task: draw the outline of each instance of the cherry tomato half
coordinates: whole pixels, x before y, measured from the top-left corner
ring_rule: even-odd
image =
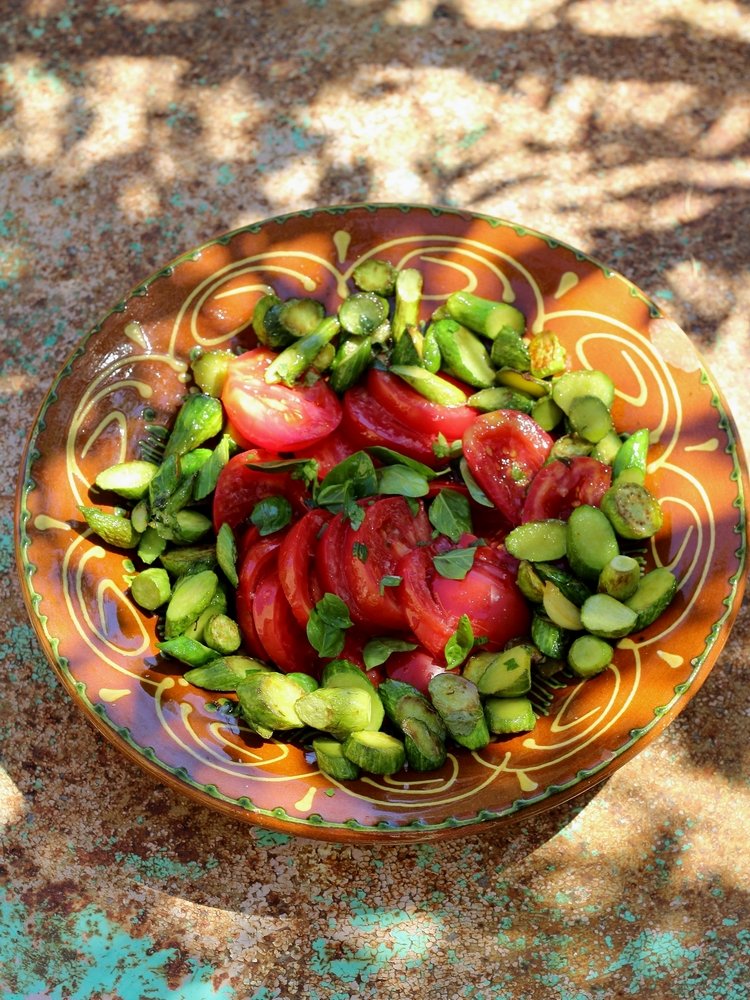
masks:
[[[612,472],[610,467],[588,456],[577,456],[566,460],[556,460],[542,467],[532,481],[523,505],[522,518],[524,522],[554,518],[567,520],[575,507],[584,504],[598,507],[604,494],[611,485]]]
[[[256,348],[235,358],[231,363],[222,395],[222,401],[231,424],[237,428],[243,439],[259,447],[278,452],[292,451],[314,444],[333,432],[340,422],[342,413],[338,397],[323,379],[310,386],[289,387],[282,384],[267,385],[264,377],[265,371],[276,356],[273,352],[264,348]]]
[[[528,414],[510,410],[498,410],[479,417],[465,434],[463,449],[470,471],[484,492],[513,527],[521,522],[524,500],[530,483],[545,461],[553,444],[552,438]]]

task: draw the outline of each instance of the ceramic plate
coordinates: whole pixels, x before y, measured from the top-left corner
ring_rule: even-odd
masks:
[[[50,663],[85,716],[123,753],[169,785],[214,809],[280,831],[333,840],[428,840],[551,808],[600,781],[640,750],[687,705],[717,660],[741,601],[747,545],[745,530],[746,477],[734,425],[717,388],[686,336],[626,279],[565,244],[510,223],[463,212],[412,206],[387,205],[329,208],[277,218],[227,234],[178,259],[140,285],[85,337],[52,386],[30,435],[18,493],[18,562],[30,616]],[[618,386],[613,416],[619,430],[652,429],[649,483],[662,501],[666,523],[649,547],[648,563],[668,566],[679,577],[679,594],[667,613],[642,635],[619,642],[612,667],[589,682],[547,686],[550,708],[532,733],[497,740],[481,753],[453,752],[440,772],[337,783],[323,776],[300,748],[281,742],[262,742],[216,704],[216,696],[188,685],[177,666],[155,655],[154,617],[141,614],[128,599],[128,581],[133,568],[126,552],[108,551],[83,529],[76,505],[91,502],[89,488],[98,470],[136,454],[149,424],[169,422],[185,389],[187,361],[191,348],[243,344],[242,328],[264,286],[272,285],[280,296],[315,295],[334,311],[350,283],[353,264],[369,254],[424,272],[426,314],[456,288],[518,305],[534,330],[553,330],[580,367],[603,368]]]

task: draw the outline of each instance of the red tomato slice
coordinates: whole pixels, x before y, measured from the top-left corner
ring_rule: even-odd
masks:
[[[347,391],[343,399],[344,413],[342,425],[347,436],[358,450],[377,445],[386,446],[433,468],[446,464],[437,459],[431,447],[435,436],[414,426],[408,426],[393,416],[379,403],[372,397],[364,386],[357,385]]]
[[[223,523],[229,523],[234,530],[248,520],[255,505],[267,496],[284,496],[290,503],[297,516],[308,510],[305,502],[308,498],[304,483],[287,472],[271,472],[249,468],[248,461],[263,462],[278,460],[277,454],[255,450],[238,453],[226,464],[219,475],[213,498],[213,517],[214,527],[217,532]]]
[[[282,589],[275,567],[270,567],[262,577],[256,587],[252,610],[254,623],[260,642],[267,652],[269,658],[284,672],[301,671],[312,674],[316,672],[317,654],[308,641],[305,633],[298,624]]]
[[[278,574],[282,588],[296,620],[303,629],[307,624],[311,610],[322,596],[321,588],[314,570],[315,556],[319,532],[333,518],[330,513],[321,509],[315,509],[310,511],[288,531],[278,553]]]
[[[262,644],[255,625],[253,614],[253,605],[258,582],[269,570],[275,570],[278,549],[282,541],[282,535],[278,534],[260,540],[248,548],[240,566],[238,587],[236,594],[236,616],[245,644],[253,655],[264,660],[269,659],[270,655]]]
[[[380,587],[383,577],[395,575],[398,562],[420,542],[430,542],[431,527],[421,502],[415,517],[403,497],[393,496],[380,499],[365,508],[365,517],[357,531],[349,525],[345,534],[342,558],[352,600],[350,610],[353,620],[371,631],[402,630],[407,626],[402,602],[395,587]],[[367,555],[363,561],[354,554],[354,546],[358,543],[365,545]]]
[[[345,568],[345,556],[344,545],[348,524],[342,514],[337,514],[331,520],[318,540],[315,557],[316,572],[322,593],[332,593],[338,595],[350,608],[353,602]],[[351,557],[351,549],[348,556]]]
[[[482,489],[510,524],[514,526],[520,523],[527,489],[533,478],[545,462],[553,443],[552,438],[528,414],[510,410],[499,410],[479,417],[466,433],[463,447],[464,455],[472,474]]]
[[[443,434],[449,442],[460,439],[479,416],[478,411],[466,405],[445,406],[429,401],[396,375],[375,369],[370,369],[365,382],[369,394],[393,416],[408,426],[414,426],[435,436],[439,433]],[[452,382],[460,387],[460,383]]]
[[[428,695],[428,685],[431,678],[439,673],[445,672],[446,667],[438,662],[432,654],[420,648],[414,650],[394,653],[387,660],[385,665],[387,676],[391,679],[402,681],[411,685],[424,694]]]
[[[338,397],[323,379],[310,386],[296,386],[291,388],[281,384],[268,385],[264,378],[265,371],[276,356],[273,352],[264,348],[256,348],[241,355],[232,361],[222,395],[222,400],[229,419],[243,438],[259,447],[278,452],[303,448],[322,440],[339,425],[342,413]]]
[[[403,581],[400,590],[408,623],[420,643],[436,658],[443,659],[445,645],[457,628],[460,617],[466,613],[476,637],[487,637],[489,649],[502,647],[510,640],[527,633],[530,623],[530,613],[506,561],[493,548],[480,547],[472,568],[463,580],[451,580],[441,577],[434,569],[431,550],[426,548],[415,549],[400,561],[398,569]]]
[[[598,507],[604,494],[611,485],[612,473],[611,467],[587,456],[577,456],[567,460],[556,460],[541,468],[532,481],[523,506],[522,517],[523,522],[553,518],[567,520],[575,507],[584,504]]]
[[[357,451],[358,447],[351,443],[345,435],[343,428],[339,426],[336,430],[321,441],[311,447],[295,453],[295,458],[306,459],[315,459],[318,463],[318,479],[324,478],[332,468]]]
[[[433,499],[440,492],[445,489],[452,490],[459,493],[468,500],[471,514],[473,528],[477,536],[487,540],[502,539],[507,532],[507,522],[495,507],[488,507],[478,503],[472,498],[466,485],[449,479],[435,479],[429,482],[429,498]]]

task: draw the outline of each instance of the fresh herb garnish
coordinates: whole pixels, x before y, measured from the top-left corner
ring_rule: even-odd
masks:
[[[360,525],[365,514],[355,501],[373,495],[377,490],[378,483],[375,467],[369,455],[363,451],[359,451],[340,462],[327,474],[314,493],[314,498],[317,505],[336,513],[344,512],[356,529]]]
[[[399,465],[409,468],[426,479],[430,480],[447,472],[448,470],[443,470],[437,471],[420,462],[384,446],[372,446],[367,449],[368,453],[381,462],[384,466]]]
[[[309,487],[318,480],[318,462],[313,459],[296,459],[292,458],[274,460],[263,462],[247,461],[247,466],[252,469],[274,473],[289,473],[293,479],[302,480]]]
[[[381,596],[384,594],[386,587],[392,587],[399,586],[402,581],[402,577],[395,575],[386,575],[381,578],[379,585],[379,592]]]
[[[444,578],[456,580],[463,580],[471,569],[473,565],[476,553],[476,546],[471,546],[464,548],[458,548],[436,554],[432,560],[436,571]]]
[[[265,536],[279,530],[291,522],[292,508],[286,497],[273,495],[264,498],[255,505],[250,516],[250,520],[258,529],[261,536]]]
[[[474,478],[464,457],[462,457],[459,466],[462,477],[473,499],[480,504],[492,508],[494,505],[491,500],[487,497]]]
[[[396,638],[387,637],[374,639],[367,643],[363,650],[363,659],[366,667],[370,669],[384,663],[392,653],[412,650],[417,648],[417,644]]]
[[[338,656],[343,649],[345,642],[344,630],[352,626],[352,622],[346,605],[336,594],[326,593],[316,604],[310,614],[306,628],[307,639],[320,656],[326,658]]]
[[[454,542],[458,542],[462,535],[473,531],[470,508],[467,498],[455,490],[449,489],[443,489],[435,498],[429,508],[428,515],[430,522],[439,533],[444,535]]]
[[[466,658],[475,644],[475,640],[472,627],[468,617],[465,613],[459,620],[458,627],[446,644],[444,651],[446,666],[450,669],[460,666]]]
[[[366,545],[362,542],[357,541],[353,543],[352,550],[353,556],[364,563],[368,557],[368,550]]]
[[[429,486],[428,481],[424,476],[405,466],[397,465],[391,465],[378,469],[376,474],[377,478],[377,490],[378,494],[395,495],[412,498],[424,496],[429,493]]]

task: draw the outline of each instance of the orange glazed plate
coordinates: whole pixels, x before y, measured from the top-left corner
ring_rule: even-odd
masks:
[[[685,334],[625,278],[565,244],[512,223],[459,211],[407,205],[357,205],[314,210],[277,218],[228,233],[179,258],[134,289],[83,340],[54,381],[28,439],[17,499],[17,559],[29,614],[50,663],[83,713],[120,751],[165,783],[208,807],[277,831],[336,841],[421,841],[459,834],[556,806],[605,778],[649,743],[697,692],[721,652],[742,600],[746,555],[746,471],[733,421],[713,380]],[[606,370],[617,386],[613,416],[620,431],[652,430],[648,484],[663,502],[664,527],[648,546],[647,564],[668,566],[679,579],[679,593],[667,612],[643,634],[619,641],[612,666],[591,680],[546,686],[549,709],[531,733],[496,739],[482,752],[452,751],[441,771],[336,782],[319,773],[311,753],[280,740],[261,741],[210,693],[188,685],[178,664],[157,655],[154,616],[139,611],[127,593],[134,569],[126,552],[106,549],[83,525],[76,505],[91,503],[89,488],[100,469],[135,456],[149,424],[169,424],[185,392],[190,351],[240,345],[253,305],[269,284],[282,298],[312,294],[334,311],[349,288],[354,264],[369,255],[388,259],[400,267],[416,267],[424,274],[424,318],[457,288],[514,304],[525,313],[530,329],[555,331],[577,366]]]

